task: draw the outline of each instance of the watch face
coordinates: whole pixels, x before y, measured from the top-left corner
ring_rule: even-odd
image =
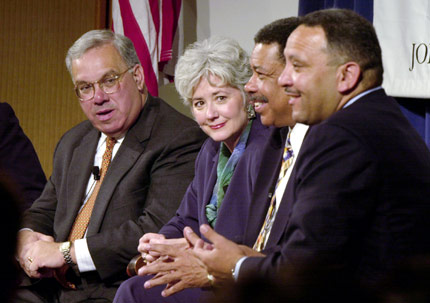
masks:
[[[63,242],[60,246],[60,250],[62,250],[62,251],[70,249],[70,242]]]

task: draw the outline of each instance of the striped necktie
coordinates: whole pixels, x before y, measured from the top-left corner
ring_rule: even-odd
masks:
[[[283,156],[280,173],[276,184],[274,193],[272,197],[268,211],[265,220],[261,229],[258,237],[253,247],[253,249],[259,252],[263,250],[266,244],[266,241],[273,225],[276,215],[277,210],[278,208],[276,202],[276,190],[282,181],[285,176],[288,169],[291,165],[293,161],[293,156],[294,156],[290,141],[290,135],[289,133],[284,149]]]

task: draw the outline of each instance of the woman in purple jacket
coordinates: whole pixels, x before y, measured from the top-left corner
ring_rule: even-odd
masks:
[[[249,105],[244,88],[252,73],[249,64],[249,57],[236,41],[226,38],[214,37],[191,45],[179,60],[175,72],[175,85],[184,102],[189,106],[196,121],[209,137],[204,144],[196,160],[195,176],[187,191],[175,216],[157,234],[151,233],[145,234],[140,240],[138,249],[146,263],[138,272],[139,276],[124,282],[118,291],[115,302],[154,302],[159,301],[190,302],[197,301],[210,293],[199,288],[210,288],[212,279],[201,262],[192,255],[189,244],[183,237],[183,228],[189,226],[198,234],[200,224],[210,224],[219,233],[237,243],[242,243],[246,219],[262,154],[262,147],[269,136],[270,129],[262,125]],[[156,274],[155,277],[140,277],[148,274]],[[176,293],[167,299],[162,297]]]

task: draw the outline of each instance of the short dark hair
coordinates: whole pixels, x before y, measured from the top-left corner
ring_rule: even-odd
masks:
[[[346,9],[326,9],[309,13],[301,19],[301,25],[312,27],[320,26],[324,30],[327,41],[327,49],[334,57],[338,57],[346,62],[351,61],[358,63],[363,73],[365,81],[371,80],[373,85],[381,85],[383,78],[383,70],[381,48],[373,25],[366,19],[353,11]]]
[[[283,52],[288,38],[291,33],[299,24],[299,17],[290,17],[286,18],[279,19],[271,23],[266,25],[258,31],[254,38],[255,44],[260,43],[264,44],[268,44],[277,43],[279,47],[279,58],[285,63],[285,58]]]

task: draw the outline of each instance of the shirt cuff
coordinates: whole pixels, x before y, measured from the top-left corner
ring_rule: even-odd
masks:
[[[237,281],[238,280],[240,268],[242,264],[245,260],[247,258],[249,258],[245,256],[241,258],[236,262],[234,269],[233,275],[234,281]]]
[[[22,228],[17,232],[26,231],[32,231],[33,233],[33,230],[29,228]]]
[[[79,271],[82,272],[95,271],[96,269],[95,265],[91,257],[88,247],[86,238],[82,239],[79,239],[74,241],[76,260],[77,258],[77,263]]]

